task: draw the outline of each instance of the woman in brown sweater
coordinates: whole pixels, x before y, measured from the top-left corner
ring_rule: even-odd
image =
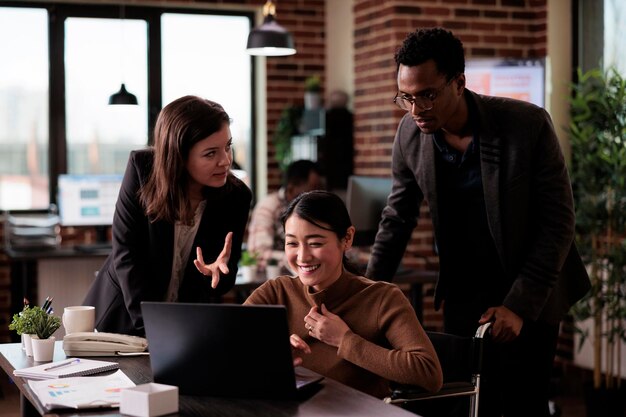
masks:
[[[394,284],[373,281],[349,272],[345,266],[345,253],[351,246],[355,230],[343,202],[334,194],[322,191],[314,191],[302,194],[291,202],[281,219],[285,230],[285,254],[291,270],[297,271],[297,276],[283,276],[265,283],[251,294],[245,304],[278,304],[287,306],[292,345],[297,352],[295,363],[372,395],[382,398],[389,393],[389,381],[418,385],[433,393],[442,386],[442,374],[440,364],[432,345],[416,317],[415,313],[404,294]]]

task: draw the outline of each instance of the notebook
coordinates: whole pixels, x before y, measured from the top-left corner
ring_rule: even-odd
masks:
[[[180,394],[254,398],[293,398],[308,387],[323,379],[321,375],[300,367],[294,369],[290,343],[286,310],[285,306],[254,305],[166,303],[156,302],[142,302],[141,306],[150,353],[151,366],[155,382],[178,386]]]
[[[12,372],[15,376],[33,379],[50,379],[83,376],[95,374],[107,371],[114,370],[119,368],[119,364],[114,362],[96,360],[81,358],[69,358],[61,361],[47,363],[27,368],[17,369]]]

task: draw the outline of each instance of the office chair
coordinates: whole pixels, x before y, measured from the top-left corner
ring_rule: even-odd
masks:
[[[477,417],[480,388],[480,375],[482,368],[484,339],[491,324],[487,323],[479,327],[473,337],[464,337],[438,332],[427,332],[440,361],[443,373],[443,386],[437,393],[429,393],[420,387],[400,384],[392,385],[393,392],[383,400],[387,403],[395,404],[406,408],[410,403],[415,401],[457,397],[469,397],[470,401],[469,412],[469,417]]]

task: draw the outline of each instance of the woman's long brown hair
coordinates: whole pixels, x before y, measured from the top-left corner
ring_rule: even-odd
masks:
[[[212,101],[194,96],[184,96],[170,103],[162,109],[157,119],[154,134],[154,160],[151,173],[148,180],[139,191],[139,198],[151,222],[163,220],[173,223],[178,220],[186,223],[190,223],[194,215],[189,198],[186,193],[189,176],[186,168],[186,164],[190,150],[196,143],[219,131],[226,124],[230,124],[230,118],[221,105]]]

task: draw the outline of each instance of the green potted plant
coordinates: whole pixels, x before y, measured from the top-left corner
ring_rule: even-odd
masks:
[[[46,313],[41,307],[33,307],[32,310],[34,312],[32,320],[35,333],[40,341],[41,340],[52,338],[55,331],[58,330],[61,324],[61,319],[58,317],[51,314]]]
[[[252,282],[256,281],[258,256],[256,253],[245,250],[242,251],[240,263],[241,265],[243,280],[246,283]]]
[[[13,315],[12,321],[9,325],[9,330],[16,331],[16,333],[22,337],[22,344],[27,356],[33,356],[32,349],[32,337],[35,333],[35,329],[33,321],[33,318],[36,313],[35,310],[30,308],[28,304],[25,304],[22,311]]]
[[[321,97],[322,85],[320,76],[317,74],[315,74],[310,76],[305,79],[305,92],[304,101],[306,110],[315,110],[321,108]]]
[[[593,69],[585,73],[578,71],[578,82],[572,85],[570,134],[572,151],[571,175],[575,198],[577,226],[576,237],[581,254],[587,265],[592,283],[592,290],[572,310],[582,345],[587,339],[593,346],[593,388],[588,395],[590,400],[595,395],[600,396],[596,401],[604,410],[592,411],[596,415],[613,415],[606,407],[622,407],[619,415],[623,416],[623,392],[620,392],[621,376],[621,346],[626,339],[626,298],[624,294],[626,282],[626,80],[614,67],[604,71],[600,69]],[[591,322],[586,328],[579,324]],[[593,400],[587,404],[592,407]]]
[[[53,334],[61,326],[61,319],[58,317],[48,313],[40,307],[34,307],[30,310],[33,311],[32,322],[36,337],[32,338],[33,357],[35,361],[41,362],[52,361],[53,357],[55,338]]]
[[[248,251],[249,250],[243,250],[241,256],[241,261],[240,261],[242,266],[254,266],[258,263],[257,262],[258,257],[257,257],[256,253]]]
[[[275,158],[279,166],[280,170],[284,172],[291,161],[291,138],[294,136],[299,134],[299,128],[302,117],[303,111],[302,107],[290,105],[284,108],[278,121],[276,129],[272,137],[275,153]]]
[[[315,74],[310,76],[305,79],[305,91],[312,92],[321,92],[321,79],[319,75]]]

